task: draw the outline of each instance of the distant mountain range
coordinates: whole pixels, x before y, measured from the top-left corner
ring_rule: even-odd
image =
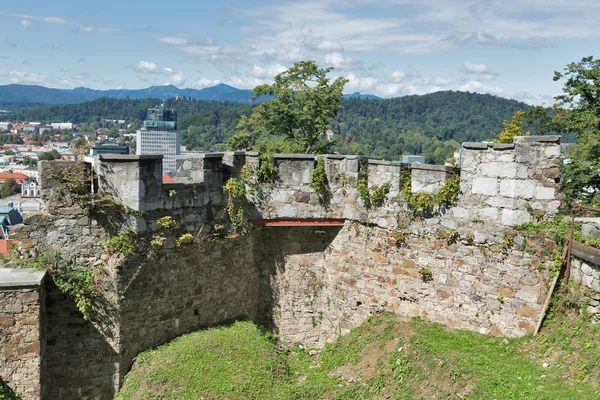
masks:
[[[26,85],[13,84],[0,86],[0,104],[19,103],[31,103],[51,105],[62,104],[76,104],[104,97],[122,99],[128,98],[133,99],[158,98],[164,100],[178,96],[200,100],[229,101],[231,102],[252,103],[251,90],[238,89],[224,84],[220,84],[202,89],[192,89],[178,88],[172,85],[160,86],[153,86],[143,89],[125,89],[97,90],[81,87],[73,89],[56,89],[33,85]],[[380,100],[377,96],[357,92],[342,96],[348,98],[375,99]],[[267,96],[256,100],[261,101],[269,100]]]

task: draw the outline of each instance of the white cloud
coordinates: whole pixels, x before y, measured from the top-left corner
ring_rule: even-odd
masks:
[[[181,85],[185,83],[186,79],[182,72],[171,72],[168,79],[165,83],[165,85]]]
[[[483,64],[474,64],[468,60],[464,62],[464,69],[466,73],[471,74],[490,74],[491,70],[487,65]]]
[[[486,93],[499,94],[503,92],[501,88],[497,87],[493,87],[487,86],[482,83],[478,81],[470,81],[466,83],[459,86],[459,90],[464,91],[474,92],[481,93]]]
[[[344,88],[349,92],[354,92],[356,91],[363,92],[371,90],[378,82],[377,78],[373,77],[374,76],[358,77],[353,71],[346,76],[346,79],[348,79],[348,82]]]
[[[19,84],[47,84],[47,77],[44,75],[32,73],[17,71],[0,71],[0,77],[3,77],[7,79],[12,83]]]
[[[117,28],[108,28],[93,26],[80,25],[78,29],[78,31],[83,33],[100,32],[118,32],[121,30]]]
[[[182,46],[188,43],[188,41],[186,38],[174,36],[167,36],[159,39],[159,41],[166,44],[173,45]]]
[[[324,59],[327,64],[336,68],[340,67],[344,64],[350,64],[353,60],[349,57],[345,57],[341,54],[337,52],[332,52],[334,53],[329,53],[325,55]]]
[[[153,62],[144,61],[142,60],[137,63],[134,67],[134,68],[137,72],[146,73],[155,73],[160,72],[157,65]]]
[[[220,84],[222,82],[219,80],[212,80],[205,78],[201,78],[196,81],[192,82],[192,86],[197,88],[201,88],[210,87]]]
[[[42,17],[42,19],[44,22],[56,24],[67,24],[68,22],[65,18],[54,16],[48,16],[46,17]]]
[[[60,81],[61,85],[69,88],[73,88],[80,87],[84,86],[84,83],[78,80],[74,80],[64,79]]]
[[[29,29],[31,26],[31,20],[25,19],[23,20],[21,20],[21,26],[26,29]]]
[[[405,77],[405,73],[399,70],[396,70],[391,73],[389,78],[391,82],[401,82]]]
[[[259,78],[266,78],[270,79],[274,78],[274,77],[287,69],[286,67],[280,64],[275,64],[265,67],[261,67],[257,65],[253,65],[252,71],[251,72],[252,76]]]

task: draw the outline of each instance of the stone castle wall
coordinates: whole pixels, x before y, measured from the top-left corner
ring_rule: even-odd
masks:
[[[48,286],[47,358],[44,383],[49,399],[89,397],[112,398],[138,352],[165,342],[186,332],[240,317],[250,318],[275,330],[284,340],[319,346],[362,322],[366,316],[379,311],[392,311],[410,318],[414,316],[456,327],[498,335],[519,336],[532,330],[540,308],[540,300],[548,278],[541,250],[525,252],[524,247],[503,244],[507,227],[534,218],[537,210],[551,217],[555,212],[557,182],[537,170],[557,163],[558,138],[533,139],[510,146],[487,146],[474,150],[465,145],[458,206],[449,210],[439,209],[429,218],[413,220],[411,212],[401,200],[402,176],[408,165],[353,156],[324,155],[329,191],[326,201],[309,185],[316,158],[309,155],[276,155],[277,181],[272,185],[255,185],[248,194],[247,218],[295,221],[325,218],[347,220],[345,227],[282,227],[250,228],[245,236],[213,236],[215,225],[225,225],[223,179],[238,175],[243,164],[260,164],[257,153],[190,154],[178,160],[178,184],[163,184],[160,156],[102,156],[97,166],[93,189],[96,200],[109,193],[118,203],[91,218],[61,190],[50,172],[57,163],[40,163],[41,185],[49,211],[29,216],[11,237],[24,241],[21,252],[26,259],[41,251],[56,251],[88,268],[101,268],[96,278],[111,312],[101,320],[84,321],[69,297]],[[454,174],[451,167],[416,165],[410,169],[412,191],[434,193]],[[389,182],[392,188],[381,207],[365,208],[355,183],[365,177],[371,189]],[[141,245],[131,254],[108,254],[107,239],[131,228]],[[528,181],[535,188],[533,198],[517,189],[507,193],[505,179]],[[495,181],[496,192],[479,193],[479,174]],[[179,224],[173,232],[164,232],[156,220],[169,215]],[[176,239],[185,232],[194,234],[194,243],[177,246]],[[515,169],[515,177],[494,175],[490,163],[502,170]],[[155,234],[165,235],[165,243],[151,249],[148,244]],[[510,211],[527,211],[519,219],[502,217]],[[543,247],[533,241],[529,250]],[[430,272],[431,279],[424,279],[424,269]],[[531,162],[524,154],[539,158]]]
[[[37,282],[10,279],[10,283],[6,281],[0,284],[0,378],[9,384],[14,391],[20,393],[25,400],[43,398],[45,394],[42,384],[45,380],[45,362],[48,356],[46,352],[46,324],[45,295],[43,286],[38,285],[44,274],[37,273],[34,277]],[[7,270],[1,275],[18,274],[21,271]]]

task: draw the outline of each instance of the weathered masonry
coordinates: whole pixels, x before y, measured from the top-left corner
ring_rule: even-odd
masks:
[[[228,178],[244,175],[244,166],[260,165],[258,153],[188,154],[177,159],[178,184],[162,184],[162,162],[159,156],[102,156],[93,173],[95,194],[82,197],[78,189],[57,178],[59,171],[74,169],[74,163],[40,162],[41,186],[49,211],[30,215],[11,237],[22,241],[21,260],[35,260],[40,253],[55,253],[72,265],[94,272],[94,281],[102,296],[93,300],[101,311],[85,321],[72,298],[58,291],[48,278],[40,285],[38,325],[40,356],[38,375],[21,373],[21,364],[1,365],[2,378],[29,398],[112,398],[137,353],[195,329],[245,316],[272,329],[285,341],[320,346],[362,322],[370,314],[387,311],[493,335],[519,336],[532,331],[541,311],[549,277],[551,243],[541,238],[521,238],[510,230],[515,225],[556,214],[559,204],[559,136],[517,138],[513,145],[470,143],[463,144],[458,197],[453,207],[440,203],[425,211],[407,203],[405,197],[441,192],[454,175],[454,168],[430,165],[409,165],[354,156],[324,155],[327,192],[316,193],[310,182],[317,162],[312,155],[275,155],[276,181],[264,185],[248,179],[243,204],[244,219],[270,222],[267,227],[249,227],[243,235],[227,233],[227,209],[232,200],[222,187]],[[366,205],[366,194],[374,199],[384,186],[388,189],[379,200]],[[0,342],[0,355],[15,346],[10,341]],[[25,375],[42,389],[32,392]],[[303,221],[322,221],[321,226],[307,226]],[[345,220],[343,227],[326,222]]]

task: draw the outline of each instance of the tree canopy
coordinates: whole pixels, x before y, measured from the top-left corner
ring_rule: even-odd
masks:
[[[329,149],[331,144],[326,137],[326,132],[330,127],[330,122],[337,114],[341,107],[341,97],[344,86],[347,80],[340,77],[331,82],[327,75],[333,68],[319,68],[314,61],[303,61],[294,64],[291,68],[277,75],[271,85],[266,84],[255,87],[252,94],[254,99],[265,95],[274,97],[274,99],[260,104],[255,107],[250,117],[243,116],[238,125],[240,132],[232,138],[231,142],[234,147],[242,148],[255,143],[272,135],[279,140],[283,139],[292,143],[291,148],[307,153],[322,153]]]
[[[555,72],[553,81],[564,81],[563,94],[555,97],[557,102],[549,112],[534,110],[540,118],[541,124],[545,129],[557,132],[572,132],[577,134],[578,142],[567,150],[567,158],[561,169],[563,191],[567,197],[567,202],[576,201],[586,204],[600,206],[600,60],[594,60],[592,56],[583,58],[580,62],[571,63],[561,72]]]

